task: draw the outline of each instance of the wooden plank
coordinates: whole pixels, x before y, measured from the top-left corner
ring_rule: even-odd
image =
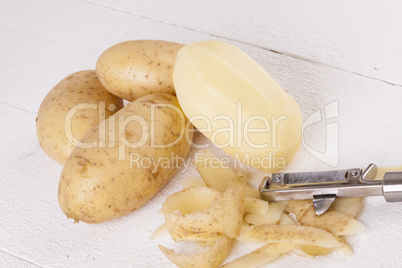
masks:
[[[167,267],[172,265],[159,251],[157,245],[166,241],[149,241],[150,233],[164,221],[157,213],[166,197],[180,189],[180,179],[197,173],[194,169],[178,173],[171,183],[143,208],[123,218],[99,225],[75,224],[62,213],[57,202],[58,177],[62,167],[48,158],[40,149],[36,137],[35,122],[36,112],[44,96],[60,79],[72,72],[93,67],[99,54],[109,46],[127,39],[154,38],[187,43],[202,40],[214,39],[215,26],[208,29],[211,34],[183,28],[124,12],[80,1],[62,2],[44,0],[4,2],[0,11],[1,56],[0,71],[0,108],[3,112],[0,122],[2,129],[0,133],[0,213],[3,217],[0,223],[0,249],[18,258],[46,267],[62,266],[67,267],[108,267],[121,266],[152,267]],[[402,93],[399,87],[373,79],[306,60],[269,51],[254,44],[244,42],[248,34],[238,32],[240,42],[222,39],[242,48],[272,74],[283,87],[299,102],[305,118],[319,110],[324,111],[326,104],[339,101],[339,116],[327,122],[339,122],[339,167],[360,166],[372,161],[382,165],[391,165],[401,160],[402,144],[400,140],[401,126],[400,122]],[[301,260],[293,256],[278,260],[277,265],[290,265],[296,262],[302,267],[321,266],[397,266],[399,245],[402,235],[397,229],[402,223],[400,217],[400,204],[389,205],[379,198],[368,202],[361,219],[369,228],[365,233],[354,238],[350,241],[357,254],[350,259],[336,254],[317,260]],[[331,167],[313,156],[302,147],[289,169],[294,170],[322,169]],[[325,143],[325,120],[306,129],[306,145],[323,151]],[[250,246],[234,249],[231,259],[245,253]],[[264,174],[253,170],[253,182],[257,183]],[[378,256],[377,248],[389,248]],[[242,11],[239,6],[236,10],[240,18]],[[248,27],[253,28],[254,23],[250,20]],[[220,6],[218,14],[224,10]],[[257,31],[249,34],[257,36]],[[161,3],[158,10],[165,6]]]
[[[1,263],[3,267],[11,267],[30,268],[38,268],[41,266],[38,266],[25,260],[19,258],[12,255],[6,253],[2,251],[0,251],[0,265]]]
[[[197,1],[174,0],[170,1],[124,1],[102,0],[84,0],[89,2],[125,12],[204,33],[210,34],[215,37],[224,38],[254,45],[294,57],[371,77],[394,84],[402,85],[402,55],[400,51],[402,44],[402,23],[400,15],[402,8],[402,3],[396,0],[383,2],[377,1],[335,1],[331,2],[310,0],[296,1],[218,1],[211,0]]]

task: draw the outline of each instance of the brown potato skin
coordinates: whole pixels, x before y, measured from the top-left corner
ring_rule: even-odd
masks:
[[[160,93],[175,94],[172,78],[173,67],[175,62],[178,51],[183,45],[178,43],[158,40],[134,40],[123,42],[115,45],[103,52],[96,63],[96,72],[103,86],[112,93],[129,101],[132,101],[138,98],[149,94]]]
[[[119,110],[124,107],[123,100],[107,91],[101,84],[98,79],[94,70],[86,70],[71,74],[58,83],[46,96],[42,102],[37,115],[36,122],[37,135],[40,145],[45,153],[51,158],[63,165],[75,147],[69,140],[66,135],[66,131],[71,131],[73,135],[78,141],[82,139],[88,131],[99,124],[100,119],[99,115],[99,102],[105,102],[105,119]],[[70,109],[77,105],[86,103],[98,105],[96,109],[84,109],[77,111],[74,115],[71,128],[65,129],[65,120]]]
[[[180,134],[184,129],[188,121],[185,117],[181,120],[177,112],[172,109],[164,107],[154,109],[155,113],[155,144],[169,144],[178,139],[178,143],[167,148],[155,148],[151,144],[150,136],[148,136],[144,145],[132,148],[127,147],[124,155],[126,160],[119,160],[119,149],[118,145],[122,140],[118,134],[118,123],[112,125],[110,120],[126,119],[133,115],[142,117],[147,123],[151,123],[151,105],[170,104],[180,109],[176,96],[166,94],[151,94],[138,99],[101,123],[106,126],[106,146],[87,149],[77,147],[66,163],[61,175],[58,195],[60,207],[67,216],[76,220],[88,223],[101,223],[127,214],[139,208],[151,199],[172,177],[178,169],[175,160],[168,166],[138,166],[134,165],[130,169],[130,153],[137,153],[142,157],[148,157],[156,160],[165,157],[171,159],[171,152],[183,158],[187,156],[191,147],[192,131],[187,132],[189,139],[185,135],[179,140]],[[139,123],[132,121],[120,132],[132,143],[139,141],[145,133]],[[95,127],[83,138],[82,143],[97,141],[100,127]],[[109,144],[109,134],[111,130],[115,130],[115,148]]]

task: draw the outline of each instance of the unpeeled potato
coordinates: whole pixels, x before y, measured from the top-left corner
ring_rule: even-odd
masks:
[[[39,109],[36,121],[36,126],[38,139],[42,148],[47,155],[61,164],[64,164],[75,147],[84,136],[88,132],[101,121],[115,113],[123,107],[123,100],[107,91],[101,84],[93,70],[87,70],[74,73],[68,76],[58,83],[45,97]]]
[[[96,72],[103,86],[112,93],[125,99],[131,101],[143,96],[154,93],[162,93],[175,94],[172,78],[172,73],[178,50],[183,46],[182,44],[159,40],[134,40],[132,41],[127,41],[114,45],[102,53],[97,62],[96,67]]]
[[[83,221],[89,223],[100,223],[129,213],[145,204],[170,180],[178,168],[182,164],[190,149],[192,131],[187,131],[190,127],[182,114],[175,96],[167,94],[151,94],[134,101],[90,131],[81,141],[81,143],[89,144],[97,141],[102,135],[101,129],[108,130],[103,133],[105,146],[97,146],[90,148],[76,148],[66,163],[62,172],[59,185],[59,205],[66,215],[78,221]]]

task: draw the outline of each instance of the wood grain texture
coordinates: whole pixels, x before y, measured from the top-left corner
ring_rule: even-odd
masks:
[[[155,1],[145,1],[81,0],[86,2],[135,15],[204,33],[210,34],[213,38],[217,37],[240,42],[250,45],[256,46],[288,56],[355,73],[402,86],[402,79],[400,75],[402,68],[402,56],[399,52],[402,44],[400,11],[402,7],[401,1],[367,1],[363,3],[359,0],[328,2],[309,0],[295,1],[291,0],[283,1],[243,1],[234,3],[230,0],[218,1],[209,0],[203,1],[194,1],[178,0],[161,2]]]
[[[49,90],[68,74],[81,70],[94,68],[98,56],[107,48],[121,41],[133,39],[159,39],[185,43],[211,39],[229,42],[241,48],[272,74],[282,87],[298,101],[305,119],[318,110],[325,119],[325,105],[338,101],[339,116],[309,126],[305,131],[305,145],[320,151],[325,151],[326,122],[338,123],[339,129],[339,167],[362,167],[372,161],[384,167],[402,163],[401,121],[402,115],[401,65],[400,4],[396,2],[376,2],[338,1],[333,4],[308,1],[249,1],[242,3],[202,1],[125,1],[115,2],[103,0],[57,2],[48,0],[39,1],[17,0],[2,3],[0,11],[0,82],[0,108],[3,113],[0,119],[0,216],[0,251],[6,252],[0,259],[0,267],[14,266],[8,255],[42,267],[174,267],[157,248],[158,243],[168,246],[169,240],[149,241],[150,234],[164,221],[157,212],[167,196],[179,190],[182,177],[197,175],[193,166],[184,172],[179,171],[173,180],[150,202],[133,214],[99,225],[75,224],[62,213],[57,202],[58,180],[62,167],[48,158],[40,149],[35,132],[35,116],[42,100]],[[350,258],[337,253],[318,259],[304,259],[293,254],[280,259],[268,267],[286,267],[297,263],[298,267],[398,267],[400,263],[399,248],[402,204],[387,204],[382,197],[366,199],[360,220],[368,227],[364,233],[348,239],[356,254]],[[287,171],[302,171],[334,168],[311,155],[303,146]],[[237,244],[229,257],[228,261],[254,249],[252,245]],[[252,175],[252,182],[257,185],[264,173],[248,170]]]

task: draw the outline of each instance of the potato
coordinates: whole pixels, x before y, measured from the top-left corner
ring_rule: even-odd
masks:
[[[146,203],[170,180],[189,152],[192,135],[191,127],[182,114],[175,96],[167,94],[152,94],[143,97],[131,103],[93,129],[82,139],[81,143],[90,143],[98,140],[101,129],[106,129],[105,138],[105,146],[89,148],[76,148],[66,163],[62,172],[59,187],[59,204],[64,213],[75,220],[90,223],[99,223],[128,214]]]
[[[188,178],[184,178],[181,183],[182,187],[183,190],[191,187],[198,186],[206,186],[204,180],[200,177],[186,177]]]
[[[310,207],[307,211],[298,221],[300,224],[305,225],[321,228],[336,235],[352,235],[360,233],[364,230],[364,225],[358,221],[353,218],[343,214],[335,210],[329,210],[321,215],[316,215],[314,207]]]
[[[269,207],[269,203],[267,201],[259,199],[248,197],[246,197],[245,200],[244,207],[244,211],[247,213],[251,213],[255,215],[265,215],[268,211]]]
[[[353,255],[353,251],[349,245],[340,237],[335,236],[338,240],[338,241],[342,243],[342,246],[334,248],[329,248],[316,246],[308,245],[300,245],[292,250],[294,252],[303,257],[307,257],[312,258],[312,257],[328,255],[330,253],[335,251],[339,251],[340,252],[346,256],[350,256]]]
[[[221,193],[216,190],[205,187],[200,186],[189,188],[169,196],[163,204],[164,214],[170,235],[176,241],[184,240],[201,241],[215,240],[223,235],[232,238],[239,234],[243,218],[244,208],[244,196],[245,188],[243,187],[233,190],[229,190]]]
[[[165,223],[161,225],[151,234],[151,236],[150,240],[153,240],[161,238],[169,235],[168,229],[166,223]]]
[[[287,214],[283,212],[282,213],[280,217],[279,225],[284,226],[297,225],[297,223]]]
[[[286,226],[274,225],[263,225],[259,226],[243,226],[240,235],[236,238],[240,241],[247,242],[272,243],[287,243],[309,245],[324,247],[340,247],[344,244],[327,231],[317,228],[309,226],[290,225]]]
[[[304,245],[300,246],[300,248],[304,253],[310,256],[320,256],[327,255],[332,252],[332,248],[328,248],[315,246],[307,245]]]
[[[333,251],[338,251],[342,253],[343,255],[348,256],[352,256],[353,254],[353,250],[350,246],[345,240],[343,237],[337,237],[338,240],[343,243],[343,246],[338,248],[334,248]]]
[[[229,190],[222,193],[210,188],[200,186],[186,189],[182,191],[169,196],[163,204],[163,211],[170,235],[176,241],[184,240],[201,241],[215,240],[223,235],[233,238],[240,233],[244,210],[244,186],[235,190]]]
[[[220,163],[220,159],[214,155],[211,151],[207,150],[202,150],[196,154],[203,156],[195,158],[195,165],[198,172],[201,176],[207,186],[211,188],[215,189],[221,192],[225,191],[230,181],[239,181],[234,170],[229,167],[224,165]]]
[[[313,206],[312,200],[291,200],[293,201],[288,201],[287,205],[284,210],[287,213],[291,213],[295,215],[295,216],[296,221],[299,221],[302,216]]]
[[[128,41],[117,44],[104,51],[99,58],[96,64],[96,72],[103,86],[112,93],[129,101],[132,101],[143,96],[154,93],[160,93],[175,94],[172,78],[172,73],[178,50],[184,45],[181,44],[158,40],[136,40],[134,41]]]
[[[362,197],[350,197],[348,198],[336,198],[332,205],[331,204],[331,208],[340,212],[350,217],[357,218],[362,207],[363,199]]]
[[[275,224],[279,222],[284,209],[287,205],[287,201],[283,201],[279,202],[271,202],[267,211],[264,215],[260,215],[252,213],[250,213],[245,216],[245,220],[249,223],[250,223],[254,225],[258,225]]]
[[[228,166],[224,164],[223,160],[217,157],[209,150],[202,150],[196,154],[202,157],[196,157],[195,163],[194,163],[198,172],[201,176],[206,186],[217,190],[223,192],[228,189],[236,189],[241,187],[245,184],[245,196],[251,198],[260,199],[260,192],[254,187],[247,183],[245,174],[240,171],[236,172],[240,175],[239,178],[235,171]]]
[[[63,165],[79,141],[83,138],[86,133],[99,124],[99,122],[112,115],[123,107],[123,100],[120,98],[111,94],[102,86],[93,70],[87,70],[74,73],[68,76],[61,81],[46,95],[39,109],[36,121],[37,134],[40,145],[45,153],[51,158]]]
[[[166,257],[176,265],[181,268],[189,268],[193,267],[204,268],[217,268],[225,259],[229,253],[231,248],[231,239],[225,236],[222,236],[214,243],[208,251],[201,253],[192,255],[180,254],[175,254],[173,250],[171,250],[159,245],[160,250],[163,252]]]
[[[270,75],[252,59],[239,49],[226,43],[215,41],[206,41],[189,44],[185,46],[179,51],[173,72],[173,79],[178,100],[184,112],[194,126],[217,146],[241,162],[253,167],[269,173],[276,171],[286,166],[297,152],[301,142],[302,116],[298,105],[294,99],[284,91]]]

